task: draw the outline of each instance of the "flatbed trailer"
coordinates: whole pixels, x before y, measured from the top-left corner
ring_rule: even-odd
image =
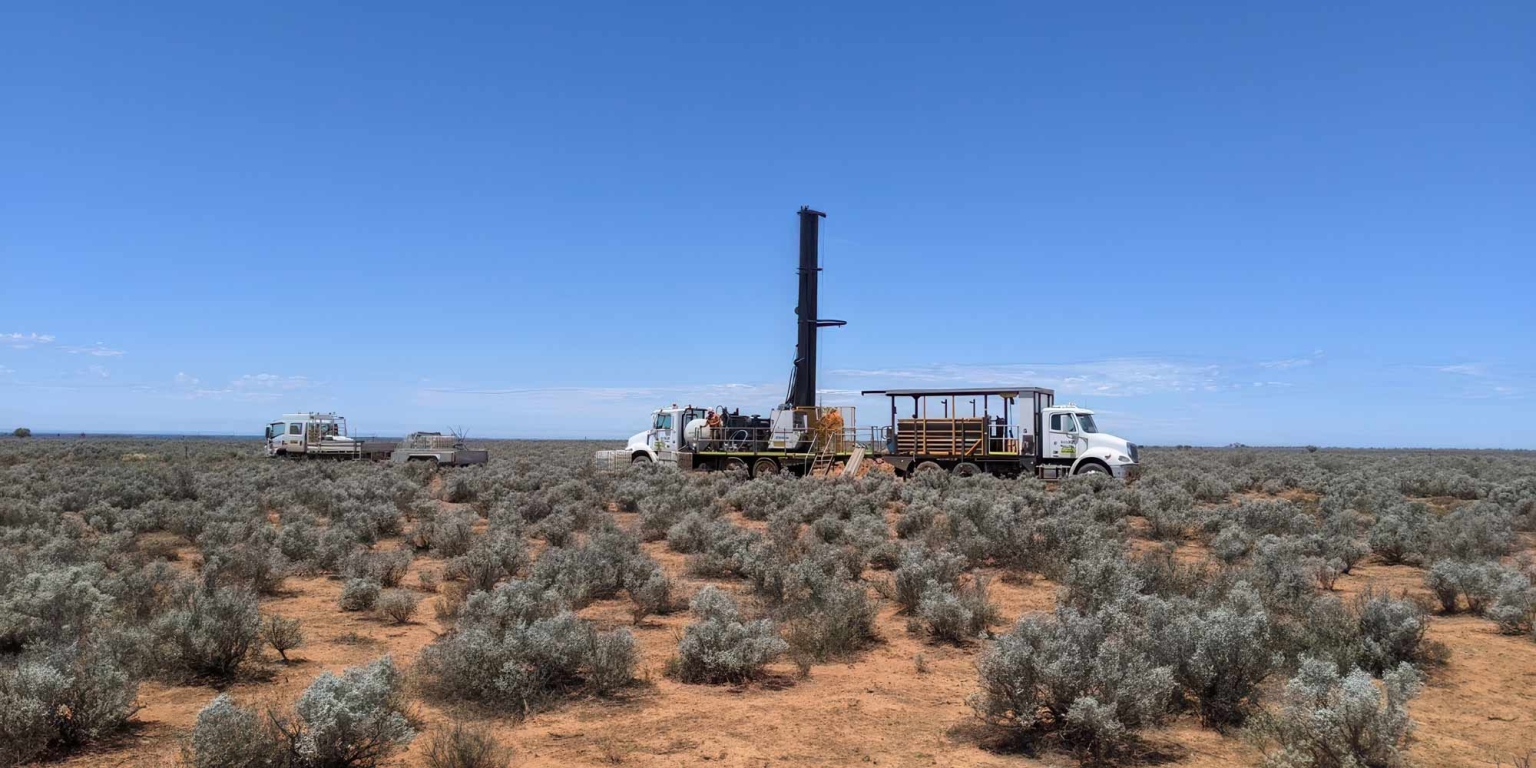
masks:
[[[962,477],[985,473],[1006,476],[1026,474],[1048,479],[1078,474],[1109,474],[1129,481],[1138,475],[1139,448],[1133,443],[1099,431],[1091,410],[1071,404],[1056,405],[1054,390],[1035,387],[916,389],[865,390],[861,395],[889,397],[891,419],[882,459],[902,474],[941,469]],[[898,406],[910,400],[910,416]]]

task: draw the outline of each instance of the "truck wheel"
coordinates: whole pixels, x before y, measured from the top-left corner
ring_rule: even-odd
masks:
[[[647,454],[642,452],[637,452],[632,456],[631,463],[632,465],[641,464],[651,464],[655,461]]]
[[[942,466],[936,462],[930,460],[926,460],[917,464],[912,471],[913,475],[928,471],[942,471]]]
[[[954,467],[951,471],[955,476],[964,478],[977,476],[982,473],[981,468],[976,464],[969,462],[961,462]]]
[[[1076,474],[1080,475],[1095,474],[1111,474],[1105,465],[1096,461],[1085,461],[1077,470]]]
[[[725,472],[736,471],[745,473],[748,472],[748,465],[744,460],[738,457],[731,457],[726,459],[724,466]]]
[[[760,458],[752,465],[752,475],[755,477],[773,475],[779,474],[780,469],[778,464],[774,459],[768,458]]]

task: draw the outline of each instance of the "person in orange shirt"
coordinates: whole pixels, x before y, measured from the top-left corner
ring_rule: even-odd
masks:
[[[844,423],[838,408],[827,409],[821,420],[820,431],[823,436],[824,444],[829,444],[833,452],[840,449],[843,435]]]

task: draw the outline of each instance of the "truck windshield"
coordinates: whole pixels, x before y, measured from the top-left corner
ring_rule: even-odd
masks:
[[[1087,433],[1097,433],[1098,431],[1092,415],[1080,413],[1076,415],[1080,431]]]

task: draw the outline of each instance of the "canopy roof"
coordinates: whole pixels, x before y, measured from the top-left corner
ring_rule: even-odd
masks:
[[[967,396],[1002,395],[1015,396],[1041,394],[1054,396],[1054,390],[1035,387],[993,387],[988,388],[924,389],[898,389],[861,391],[861,395],[871,395],[897,397],[902,396],[922,397],[933,396]]]

